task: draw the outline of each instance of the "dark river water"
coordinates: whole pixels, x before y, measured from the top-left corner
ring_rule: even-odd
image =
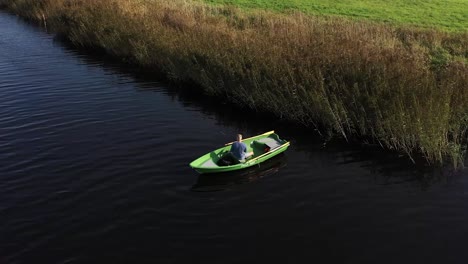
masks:
[[[412,165],[407,159],[373,148],[364,148],[338,143],[324,144],[313,132],[269,117],[234,108],[228,104],[189,93],[190,87],[175,88],[101,57],[77,51],[56,40],[42,28],[30,25],[5,12],[0,12],[0,264],[9,263],[460,263],[468,263],[468,176],[466,172]],[[200,176],[187,165],[200,155],[231,141],[239,131],[247,137],[274,129],[281,137],[291,141],[291,148],[280,156],[252,170],[224,175]]]

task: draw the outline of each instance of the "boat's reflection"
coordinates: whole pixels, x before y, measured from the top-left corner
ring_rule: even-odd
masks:
[[[202,174],[198,176],[198,180],[193,186],[191,190],[198,192],[207,192],[222,191],[233,187],[240,184],[248,183],[273,174],[279,171],[280,168],[285,167],[287,163],[286,154],[282,153],[266,161],[247,169],[229,172],[208,174]]]

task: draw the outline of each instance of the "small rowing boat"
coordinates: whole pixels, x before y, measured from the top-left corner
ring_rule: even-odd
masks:
[[[263,134],[241,140],[247,145],[247,152],[253,152],[253,155],[243,161],[237,160],[230,152],[231,145],[235,142],[228,143],[223,147],[217,149],[206,154],[191,162],[189,165],[199,173],[217,173],[238,170],[250,167],[261,163],[285,151],[289,147],[290,142],[280,139],[278,135],[273,132],[275,131],[270,131]]]

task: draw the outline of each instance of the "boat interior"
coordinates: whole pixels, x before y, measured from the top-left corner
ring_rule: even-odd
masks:
[[[217,166],[229,166],[241,163],[260,156],[264,154],[281,146],[281,143],[276,139],[269,137],[265,137],[267,138],[263,138],[256,140],[252,141],[247,147],[248,152],[252,151],[253,155],[249,157],[244,161],[240,161],[231,154],[228,149],[220,153],[218,157],[215,162]]]

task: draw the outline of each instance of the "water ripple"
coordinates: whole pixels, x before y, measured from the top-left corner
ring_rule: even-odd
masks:
[[[425,255],[442,241],[448,245],[465,245],[459,235],[468,232],[466,203],[468,179],[458,175],[440,180],[427,176],[432,173],[403,166],[398,159],[362,158],[356,150],[327,151],[321,149],[321,144],[309,143],[310,135],[295,136],[296,131],[275,120],[265,120],[241,113],[227,114],[226,106],[215,107],[213,102],[198,103],[178,94],[151,78],[138,78],[132,70],[79,52],[56,42],[40,28],[26,24],[0,11],[0,166],[0,263],[103,263],[126,262],[190,263],[203,261],[206,255],[214,256],[212,263],[279,261],[273,255],[281,253],[313,260],[320,256],[343,256],[344,262],[361,263],[363,251],[369,254],[367,259],[403,252],[401,257]],[[240,130],[247,134],[269,131],[273,127],[283,130],[285,137],[297,138],[279,164],[241,174],[198,176],[187,164],[195,158],[230,141]],[[454,247],[442,250],[438,257],[464,255]],[[199,191],[191,191],[195,184]],[[294,262],[288,258],[281,262]]]

